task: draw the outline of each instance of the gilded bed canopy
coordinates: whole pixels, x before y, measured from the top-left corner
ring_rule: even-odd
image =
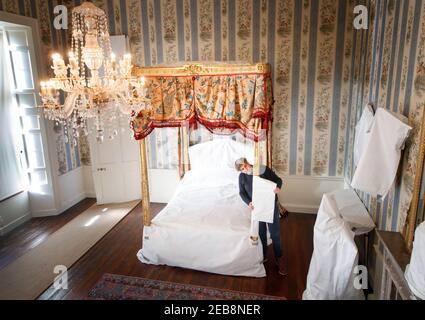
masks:
[[[174,66],[135,68],[134,72],[137,77],[143,76],[148,90],[147,96],[150,102],[150,108],[134,115],[131,123],[135,139],[139,140],[145,138],[154,128],[165,127],[181,127],[185,124],[195,125],[199,122],[211,131],[221,128],[229,129],[233,131],[237,130],[250,139],[258,140],[260,129],[268,130],[271,119],[271,113],[273,101],[269,64],[212,64],[194,64]]]
[[[147,107],[140,112],[132,114],[131,125],[135,139],[140,141],[141,166],[144,224],[150,225],[145,139],[155,128],[172,127],[179,127],[179,161],[180,177],[190,166],[188,159],[188,130],[196,129],[198,122],[214,133],[230,133],[239,132],[247,138],[255,141],[255,159],[254,170],[258,170],[260,163],[271,165],[271,132],[273,95],[270,64],[264,63],[251,64],[241,63],[200,63],[192,62],[188,64],[148,67],[134,67],[133,76],[145,78]]]

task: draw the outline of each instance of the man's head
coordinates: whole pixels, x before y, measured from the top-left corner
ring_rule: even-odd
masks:
[[[252,174],[253,172],[253,166],[248,162],[246,158],[240,158],[235,161],[235,168],[236,170],[246,174]]]

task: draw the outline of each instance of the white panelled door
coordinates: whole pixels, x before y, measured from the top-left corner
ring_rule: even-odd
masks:
[[[96,141],[94,134],[89,136],[89,140],[92,160],[92,169],[96,193],[97,204],[124,202],[141,198],[140,175],[138,145],[137,141],[131,137],[128,120],[125,116],[118,120],[120,129],[118,135],[114,139],[110,140],[105,137],[104,141],[100,143]]]
[[[92,164],[92,170],[97,200],[97,204],[125,202],[142,198],[141,197],[140,170],[139,165],[139,149],[137,141],[132,136],[132,132],[129,126],[129,116],[123,116],[116,120],[116,126],[118,129],[118,133],[111,141],[106,135],[101,143],[96,141],[95,133],[89,135],[89,140]],[[128,46],[128,39],[124,36],[111,36],[112,51],[119,57],[125,53]]]

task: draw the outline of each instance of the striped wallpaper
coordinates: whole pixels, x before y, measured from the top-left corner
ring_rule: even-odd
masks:
[[[290,174],[312,176],[344,176],[349,182],[354,172],[352,151],[355,124],[367,102],[399,112],[409,117],[414,130],[404,154],[403,167],[394,187],[385,199],[374,199],[365,194],[360,194],[381,230],[402,230],[412,193],[419,128],[424,107],[425,79],[425,0],[166,0],[96,0],[92,1],[108,13],[111,34],[128,34],[132,53],[137,65],[151,65],[196,60],[241,60],[254,62],[265,61],[272,64],[276,104],[274,108],[273,143],[274,168],[282,175]],[[52,29],[53,8],[57,4],[65,4],[69,9],[80,4],[80,0],[19,0],[0,0],[0,9],[19,14],[34,17],[39,20],[46,52],[67,47],[67,33]],[[174,138],[171,132],[158,132],[149,139],[151,167],[169,167],[175,165],[175,157],[168,158],[163,146]],[[365,30],[353,30],[353,9],[356,4],[366,4],[369,9],[369,28]],[[71,152],[74,157],[78,154],[64,142],[65,157],[68,170],[72,169]],[[80,140],[80,153],[83,163],[89,163],[87,145]]]
[[[353,16],[354,0],[114,0],[97,0],[92,1],[108,13],[111,34],[126,34],[130,37],[131,48],[136,65],[151,65],[194,60],[217,60],[221,61],[240,60],[253,62],[266,61],[272,64],[273,70],[275,101],[273,139],[274,167],[281,174],[324,176],[343,176],[346,151],[348,105],[350,90],[350,81],[353,68]],[[48,52],[55,48],[62,48],[68,41],[66,32],[52,30],[53,7],[58,4],[65,4],[69,9],[80,4],[80,0],[57,0],[21,1],[0,0],[1,9],[38,18],[42,32],[42,39]]]
[[[345,178],[350,181],[354,171],[352,154],[355,123],[359,118],[365,104],[371,101],[375,106],[383,107],[402,114],[408,117],[413,130],[406,147],[401,168],[394,186],[385,199],[372,198],[366,194],[359,193],[369,210],[379,228],[385,230],[402,231],[411,201],[420,131],[425,104],[425,0],[398,1],[394,0],[368,0],[370,19],[370,28],[366,31],[354,32],[353,48],[355,69],[351,76],[350,82],[349,117],[349,126],[347,134],[348,144],[345,171]]]

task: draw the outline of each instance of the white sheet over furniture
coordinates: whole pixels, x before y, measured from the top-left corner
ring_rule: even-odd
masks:
[[[373,124],[374,118],[374,112],[372,106],[368,103],[363,110],[361,117],[355,128],[354,150],[353,155],[354,164],[357,168],[359,162],[366,147],[370,137],[370,131]]]
[[[420,299],[425,300],[425,222],[423,222],[415,229],[415,234],[412,251],[410,263],[406,266],[405,276],[409,286],[412,292]]]
[[[405,123],[407,119],[401,115],[397,115],[383,108],[378,108],[376,112],[372,127],[366,144],[359,160],[356,170],[352,179],[351,186],[356,189],[366,192],[375,197],[378,195],[385,197],[390,189],[395,179],[401,156],[401,151],[404,147],[406,140],[409,135],[412,128]]]
[[[306,288],[303,294],[303,300],[353,300],[364,299],[363,290],[354,287],[355,268],[358,264],[358,250],[354,240],[355,234],[361,234],[369,232],[374,228],[374,224],[366,210],[354,191],[350,189],[346,189],[324,194],[320,206],[317,216],[314,228],[314,249],[308,273]]]
[[[152,221],[151,227],[144,227],[143,248],[139,251],[137,256],[143,263],[176,266],[220,274],[259,277],[266,275],[262,260],[262,247],[258,245],[252,245],[249,239],[251,222],[250,210],[239,197],[238,174],[233,168],[211,168],[209,169],[194,169],[186,173],[172,199],[167,205]]]

